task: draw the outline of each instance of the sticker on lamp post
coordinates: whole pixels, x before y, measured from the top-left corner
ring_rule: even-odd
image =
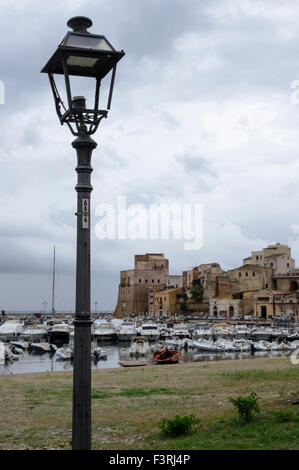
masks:
[[[88,229],[89,227],[89,200],[86,198],[82,198],[82,228],[84,229]]]

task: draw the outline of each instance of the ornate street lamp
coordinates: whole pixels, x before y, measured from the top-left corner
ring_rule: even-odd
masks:
[[[69,20],[67,24],[74,31],[69,31],[41,72],[48,74],[58,116],[61,124],[66,123],[74,136],[78,137],[71,143],[77,153],[77,165],[76,170],[78,177],[76,188],[77,194],[77,251],[76,274],[76,301],[74,355],[73,394],[73,417],[72,444],[73,450],[91,449],[91,331],[90,290],[90,195],[92,188],[90,178],[92,170],[91,163],[92,150],[98,145],[90,136],[95,133],[102,119],[107,117],[111,104],[117,63],[124,55],[124,51],[116,51],[104,36],[91,34],[86,30],[92,25],[92,21],[85,17],[74,17]],[[95,79],[95,98],[93,108],[86,108],[86,101],[84,96],[72,96],[70,76],[89,77]],[[110,72],[110,85],[107,104],[105,109],[99,109],[100,88],[102,81]],[[64,76],[67,100],[67,106],[63,103],[54,79],[54,74],[60,74]]]

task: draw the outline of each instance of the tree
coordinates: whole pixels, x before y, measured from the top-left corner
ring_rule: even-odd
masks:
[[[192,282],[192,285],[190,289],[190,292],[192,299],[199,303],[202,301],[203,295],[203,286],[200,280],[196,280]]]

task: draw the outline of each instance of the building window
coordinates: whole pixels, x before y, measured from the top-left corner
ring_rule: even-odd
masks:
[[[252,273],[253,277],[255,277],[255,272]]]
[[[152,283],[154,284],[154,279],[152,279]]]
[[[290,264],[288,262],[287,265],[288,269],[290,266]]]
[[[246,272],[246,277],[248,277],[248,272]]]
[[[157,281],[159,285],[160,281],[160,280]]]
[[[141,283],[141,279],[139,279],[139,283]]]
[[[268,284],[265,285],[266,289],[268,288]]]
[[[147,281],[149,280],[145,279],[145,283],[147,283]]]
[[[243,276],[242,275],[241,271],[240,273],[239,271],[239,277]]]

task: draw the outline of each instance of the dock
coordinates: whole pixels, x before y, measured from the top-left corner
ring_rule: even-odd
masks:
[[[147,364],[147,362],[145,361],[137,361],[131,360],[133,361],[119,361],[119,364],[124,367],[131,367],[146,366]]]

